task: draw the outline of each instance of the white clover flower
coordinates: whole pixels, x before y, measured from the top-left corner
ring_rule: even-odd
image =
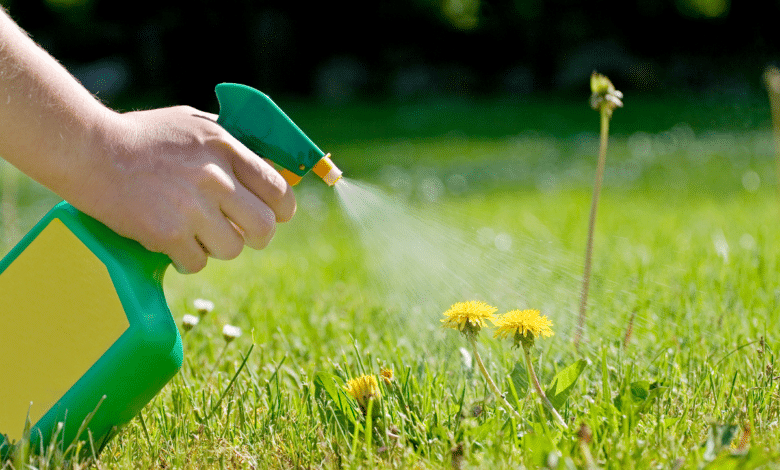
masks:
[[[182,318],[182,326],[185,331],[189,331],[195,327],[199,322],[200,318],[194,315],[186,314]]]
[[[207,300],[198,298],[193,301],[193,306],[198,312],[201,317],[211,312],[214,308],[214,302]]]
[[[242,332],[240,327],[235,326],[227,324],[223,327],[222,333],[224,340],[228,343],[241,336]]]

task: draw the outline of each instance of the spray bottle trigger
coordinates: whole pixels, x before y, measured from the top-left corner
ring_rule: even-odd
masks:
[[[290,186],[294,186],[298,184],[302,180],[301,176],[294,173],[279,165],[274,165],[276,169]]]

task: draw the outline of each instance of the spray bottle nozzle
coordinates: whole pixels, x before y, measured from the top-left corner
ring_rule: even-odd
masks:
[[[312,171],[320,177],[326,183],[330,186],[333,186],[341,178],[343,173],[332,161],[329,153],[323,157],[313,166]]]
[[[308,171],[312,170],[331,187],[342,177],[342,172],[332,162],[329,154],[325,155],[281,109],[266,95],[246,85],[223,83],[216,86],[216,92],[220,105],[220,112],[217,122],[253,152],[278,164],[280,172],[289,185],[296,185]]]
[[[343,172],[331,161],[330,154],[326,154],[317,161],[310,169],[326,183],[330,186],[334,186],[338,180],[342,177]],[[277,170],[287,182],[289,185],[294,186],[298,184],[309,170],[303,163],[298,166],[299,173],[295,173],[281,166],[277,167]]]

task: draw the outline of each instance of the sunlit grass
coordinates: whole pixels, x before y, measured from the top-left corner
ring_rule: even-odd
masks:
[[[425,303],[399,303],[395,297],[406,293],[405,280],[373,268],[378,254],[366,251],[357,231],[337,204],[335,192],[312,179],[296,189],[300,209],[292,222],[280,226],[271,246],[260,252],[247,251],[234,262],[211,261],[202,273],[183,277],[169,269],[164,287],[178,324],[185,314],[199,315],[192,301],[207,298],[215,305],[184,337],[185,363],[181,373],[108,445],[97,465],[107,468],[516,468],[588,468],[588,452],[601,468],[716,468],[728,464],[755,468],[760,462],[780,463],[780,405],[775,357],[780,353],[780,243],[772,140],[768,130],[706,132],[675,123],[661,130],[625,133],[612,138],[596,237],[587,329],[579,352],[573,347],[582,260],[597,140],[594,130],[563,136],[518,130],[510,136],[385,139],[335,143],[327,150],[353,167],[371,156],[374,168],[355,171],[355,178],[377,183],[427,225],[447,229],[435,243],[449,250],[446,238],[457,233],[480,250],[468,279],[512,271],[522,283],[495,284],[496,304],[500,309],[539,308],[555,324],[555,335],[535,344],[533,365],[544,389],[564,369],[582,360],[582,372],[558,410],[570,429],[562,432],[536,405],[520,355],[488,334],[479,338],[485,366],[522,417],[519,421],[497,402],[451,331],[441,331],[441,312],[464,295],[431,308]],[[392,381],[378,380],[382,399],[373,402],[369,420],[354,400],[338,393],[351,379],[380,373],[384,367],[394,370]],[[34,190],[22,182],[20,221],[35,218]],[[224,349],[222,327],[229,323],[245,332]]]

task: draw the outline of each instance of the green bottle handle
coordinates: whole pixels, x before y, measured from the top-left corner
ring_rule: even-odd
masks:
[[[223,83],[216,86],[216,93],[220,106],[218,123],[252,151],[264,158],[269,159],[299,177],[303,176],[317,164],[325,155],[276,104],[268,96],[253,88],[245,85],[228,83]]]

